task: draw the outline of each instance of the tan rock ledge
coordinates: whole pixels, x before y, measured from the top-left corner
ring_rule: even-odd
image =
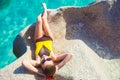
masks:
[[[120,5],[120,1],[115,0],[111,3],[104,1],[94,4],[92,4],[89,6],[81,8],[75,7],[62,7],[56,10],[49,10],[48,13],[49,13],[48,18],[49,23],[55,38],[54,44],[53,45],[54,51],[57,55],[58,52],[71,52],[73,55],[73,59],[68,63],[59,71],[59,75],[57,76],[57,80],[120,80],[120,36],[119,38],[120,32],[120,9],[119,11]],[[30,59],[35,57],[33,56],[35,47],[34,46],[34,40],[33,42],[35,24],[32,24],[25,28],[16,38],[14,42],[14,53],[19,57],[16,61],[11,64],[0,70],[0,80],[43,80],[45,79],[35,74],[31,73],[24,68],[21,63],[24,59]]]

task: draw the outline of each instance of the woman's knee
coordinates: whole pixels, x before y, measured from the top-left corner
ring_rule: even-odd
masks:
[[[25,65],[29,63],[28,62],[27,60],[23,60],[22,63],[23,66],[27,66]]]
[[[41,14],[37,17],[37,21],[38,23],[42,23],[42,19]]]

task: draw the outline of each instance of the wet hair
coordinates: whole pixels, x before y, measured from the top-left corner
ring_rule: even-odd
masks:
[[[51,65],[47,65],[43,70],[43,73],[47,76],[51,77],[53,80],[55,77],[56,68],[54,64]]]

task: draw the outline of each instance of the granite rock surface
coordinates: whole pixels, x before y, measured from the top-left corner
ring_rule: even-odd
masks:
[[[120,1],[115,0],[111,1],[112,0],[108,1],[101,1],[97,3],[92,4],[86,7],[78,8],[80,7],[71,7],[73,6],[67,7],[62,7],[58,9],[54,10],[48,10],[48,21],[54,35],[55,40],[53,45],[53,49],[55,54],[58,55],[62,52],[70,53],[74,54],[72,60],[65,65],[59,72],[57,76],[57,80],[120,80],[120,28],[120,9]],[[17,35],[15,41],[14,39],[13,47],[13,51],[18,58],[16,61],[11,64],[0,70],[0,80],[44,80],[46,79],[38,75],[32,73],[26,70],[22,65],[22,61],[26,59],[34,59],[35,44],[34,43],[34,32],[36,23],[33,23],[25,28],[21,33]]]

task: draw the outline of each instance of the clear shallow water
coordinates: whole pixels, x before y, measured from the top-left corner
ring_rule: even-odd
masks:
[[[12,52],[13,46],[12,48],[13,44],[13,41],[18,33],[28,25],[35,22],[36,21],[36,17],[43,11],[42,5],[40,5],[44,2],[46,3],[48,8],[50,9],[54,9],[58,8],[62,6],[77,6],[82,7],[86,6],[91,3],[95,1],[96,0],[0,0],[0,68],[2,68],[11,63],[17,59],[14,55],[13,50]]]

